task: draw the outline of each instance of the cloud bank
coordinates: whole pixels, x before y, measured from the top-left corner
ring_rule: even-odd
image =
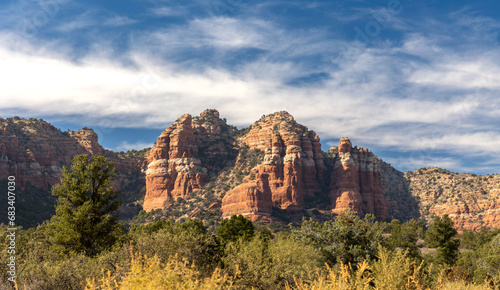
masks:
[[[143,13],[121,15],[96,6],[71,18],[66,14],[75,13],[79,5],[70,2],[60,5],[57,12],[31,37],[26,37],[12,18],[8,18],[0,32],[0,77],[2,81],[0,111],[3,116],[23,115],[76,122],[83,117],[90,126],[109,128],[164,128],[183,113],[197,114],[207,108],[217,108],[229,123],[241,127],[248,126],[263,114],[287,110],[301,123],[316,131],[324,141],[325,150],[347,135],[358,145],[380,151],[395,167],[408,170],[426,166],[440,166],[459,171],[495,172],[500,164],[499,99],[500,54],[495,32],[500,25],[498,19],[477,14],[470,8],[436,13],[423,20],[410,17],[409,8],[397,15],[367,42],[357,38],[355,28],[375,20],[372,12],[381,7],[353,7],[343,15],[327,10],[321,1],[314,5],[263,4],[247,7],[243,4],[229,6],[220,14],[212,7],[190,16],[196,5],[145,5]],[[311,21],[312,17],[329,17],[322,22],[299,25],[291,24],[293,16]],[[150,139],[131,143],[125,142],[114,149],[125,150],[152,143]],[[17,6],[9,6],[3,10],[25,15],[36,15],[36,8],[24,12]]]

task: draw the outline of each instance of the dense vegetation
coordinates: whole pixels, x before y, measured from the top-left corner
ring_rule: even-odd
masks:
[[[69,246],[58,242],[48,233],[49,227],[45,225],[19,232],[17,248],[18,285],[26,286],[30,289],[126,289],[199,289],[248,288],[265,289],[359,289],[449,289],[468,285],[473,289],[494,289],[499,286],[500,248],[500,236],[498,231],[484,230],[478,233],[464,233],[461,237],[464,247],[456,262],[452,259],[441,259],[439,248],[416,247],[417,239],[431,235],[433,226],[426,231],[415,221],[402,224],[396,221],[391,223],[377,222],[371,217],[360,218],[353,212],[346,212],[331,222],[318,223],[307,220],[302,225],[285,232],[273,233],[265,226],[258,227],[240,216],[234,216],[221,224],[216,235],[208,233],[202,222],[189,219],[179,223],[162,220],[144,225],[131,227],[127,233],[123,232],[113,246],[93,256],[84,251],[68,250]],[[8,260],[6,241],[7,227],[2,225],[2,261]],[[4,262],[2,266],[2,290],[12,286],[7,280]],[[439,228],[447,227],[440,220]]]
[[[278,289],[497,289],[500,285],[500,231],[484,229],[478,233],[468,232],[458,235],[451,220],[446,216],[436,218],[427,230],[419,221],[412,220],[404,223],[394,219],[391,223],[377,221],[369,214],[362,218],[352,211],[347,211],[330,221],[320,222],[305,219],[300,226],[291,226],[285,231],[273,232],[265,225],[257,225],[239,215],[220,222],[215,233],[207,232],[207,226],[198,220],[185,219],[179,222],[161,219],[154,222],[126,227],[118,224],[113,212],[117,208],[116,193],[109,186],[113,173],[112,164],[99,157],[77,156],[70,170],[65,168],[61,184],[54,187],[53,192],[58,198],[58,206],[52,219],[37,227],[17,232],[16,251],[17,285],[9,282],[6,263],[0,264],[0,289],[12,289],[16,286],[23,289]],[[8,226],[0,225],[1,261],[8,261]]]

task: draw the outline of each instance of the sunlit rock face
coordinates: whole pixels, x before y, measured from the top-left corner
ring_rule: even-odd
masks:
[[[370,152],[366,149],[353,147],[348,138],[342,138],[339,143],[338,150],[338,154],[331,177],[331,190],[330,194],[332,205],[332,212],[339,214],[349,208],[355,210],[361,215],[367,213],[371,213],[382,218],[388,218],[388,205],[382,187],[379,160]]]
[[[201,113],[199,117],[193,118],[189,113],[182,116],[164,131],[159,136],[155,145],[150,152],[148,159],[148,165],[146,173],[146,195],[144,200],[143,209],[149,211],[167,207],[170,200],[181,198],[186,199],[191,193],[200,190],[206,182],[209,171],[215,171],[219,169],[218,162],[228,159],[234,150],[232,142],[236,133],[236,129],[227,125],[224,120],[220,119],[218,111],[211,109]]]

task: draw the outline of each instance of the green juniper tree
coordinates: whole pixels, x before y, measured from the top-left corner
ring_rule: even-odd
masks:
[[[117,210],[121,202],[116,200],[119,192],[112,189],[111,181],[115,175],[114,162],[107,162],[104,156],[95,156],[79,155],[74,158],[70,171],[64,166],[61,182],[53,187],[52,194],[58,197],[56,212],[48,224],[49,231],[56,244],[63,246],[67,252],[83,253],[88,256],[94,256],[102,251],[111,247],[123,232],[123,228],[117,220],[117,216],[111,213]]]

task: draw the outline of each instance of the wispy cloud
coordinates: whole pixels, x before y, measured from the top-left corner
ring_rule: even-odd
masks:
[[[491,36],[498,21],[466,10],[448,14],[446,21],[430,16],[415,30],[415,19],[395,18],[390,28],[402,35],[396,40],[381,38],[367,46],[352,39],[352,27],[348,26],[348,38],[328,26],[301,27],[289,26],[271,17],[261,17],[255,12],[264,12],[280,3],[270,2],[257,5],[232,16],[187,15],[188,9],[172,6],[146,9],[146,14],[162,17],[185,16],[174,22],[128,33],[117,44],[107,38],[112,32],[94,37],[90,35],[85,53],[75,55],[75,45],[64,38],[19,40],[9,28],[0,33],[0,60],[1,98],[9,101],[0,103],[0,113],[21,112],[34,116],[65,116],[72,119],[85,117],[87,124],[108,127],[144,127],[163,128],[184,113],[197,114],[206,108],[217,108],[230,124],[247,126],[264,114],[287,109],[301,123],[318,132],[321,138],[333,145],[338,137],[349,136],[365,147],[386,148],[407,156],[388,161],[403,166],[414,152],[428,152],[412,164],[416,166],[465,167],[463,162],[447,155],[438,156],[442,147],[456,155],[465,152],[481,157],[498,154],[500,136],[496,129],[500,124],[500,100],[496,97],[500,91],[500,55]],[[76,31],[92,27],[116,31],[147,20],[134,16],[91,10],[51,28],[68,37]],[[336,14],[335,23],[358,21],[370,10],[354,8],[357,12],[344,19]],[[116,150],[137,149],[146,143],[140,141],[136,144],[123,143]],[[312,3],[306,10],[327,9],[320,3]]]

